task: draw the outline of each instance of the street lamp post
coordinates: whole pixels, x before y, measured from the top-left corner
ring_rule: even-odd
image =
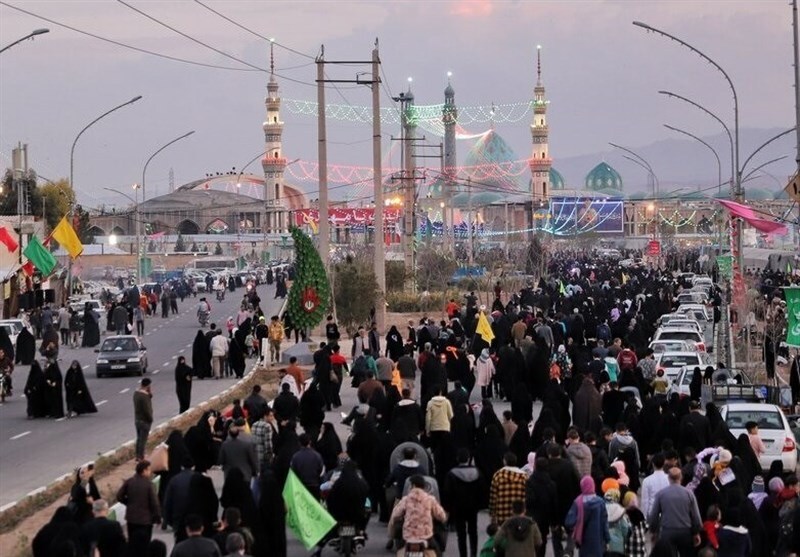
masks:
[[[193,130],[178,137],[172,140],[165,144],[153,153],[147,160],[143,168],[142,175],[141,187],[142,191],[142,201],[144,202],[146,199],[146,171],[149,164],[158,154],[171,145],[177,142],[194,134],[196,132]]]
[[[138,184],[134,183],[132,187],[134,191],[134,198],[123,192],[113,188],[105,187],[102,189],[116,193],[123,196],[134,203],[135,235],[136,237],[135,246],[137,257],[137,275],[136,280],[142,282],[140,259],[139,255],[141,251],[140,249],[141,231],[140,227],[141,223],[138,199],[138,190],[142,187]],[[109,242],[112,246],[116,244],[116,238],[112,239],[113,235],[109,238]]]
[[[126,106],[133,104],[142,98],[141,94],[126,102],[116,106],[97,117],[82,128],[73,141],[70,152],[70,168],[69,185],[72,190],[72,194],[69,205],[69,209],[70,225],[74,214],[74,207],[76,196],[76,191],[74,181],[74,154],[77,143],[80,138],[89,128],[102,119],[114,112]],[[67,280],[67,299],[72,293],[72,258],[69,258]]]
[[[44,34],[49,33],[49,29],[45,28],[41,28],[33,31],[27,35],[19,39],[0,49],[0,53],[4,52],[14,46],[28,39],[32,39],[36,36]]]
[[[722,183],[721,178],[721,160],[716,150],[708,143],[704,140],[688,131],[666,124],[663,126],[670,130],[687,136],[699,142],[710,150],[716,159],[718,170],[718,194],[720,196]]]

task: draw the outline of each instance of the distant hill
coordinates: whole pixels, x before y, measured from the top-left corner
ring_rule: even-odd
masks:
[[[690,190],[707,189],[717,184],[717,163],[711,151],[698,142],[675,133],[676,137],[658,141],[644,146],[624,145],[643,157],[649,162],[658,178],[663,192],[679,188]],[[553,165],[564,177],[568,187],[583,188],[585,175],[598,163],[605,161],[619,172],[623,179],[625,194],[648,191],[647,172],[623,157],[623,152],[609,147],[608,151],[563,158],[555,157]],[[786,185],[788,177],[795,171],[796,137],[793,132],[771,144],[757,155],[745,170],[745,174],[764,162],[784,155],[788,158],[763,168],[773,177],[762,175],[745,184],[745,191],[758,188],[774,194]],[[777,128],[763,129],[750,128],[740,130],[740,156],[742,162],[757,148],[770,138],[784,130]],[[730,178],[730,147],[725,133],[712,136],[703,136],[702,139],[714,147],[721,158],[723,182]],[[704,193],[713,194],[713,189]]]

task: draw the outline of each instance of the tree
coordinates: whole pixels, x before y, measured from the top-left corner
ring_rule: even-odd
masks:
[[[295,253],[295,277],[288,296],[287,309],[292,322],[297,327],[309,330],[321,322],[325,316],[330,306],[331,292],[329,280],[320,256],[309,237],[298,228],[292,227],[291,232],[294,241]]]
[[[426,247],[418,250],[417,255],[417,264],[416,275],[418,287],[426,291],[437,290],[445,290],[448,282],[452,281],[452,277],[458,267],[458,262],[450,253],[438,247]]]
[[[338,322],[347,331],[349,335],[353,336],[358,327],[369,319],[370,312],[375,305],[380,293],[371,263],[363,257],[355,257],[347,256],[345,260],[335,265],[333,274],[334,292],[334,298]]]
[[[214,249],[214,255],[222,255],[223,253],[223,249],[220,243],[221,242],[217,242]]]
[[[182,252],[186,251],[185,248],[185,243],[182,234],[179,234],[176,240],[175,246],[174,247],[174,251],[177,252]]]

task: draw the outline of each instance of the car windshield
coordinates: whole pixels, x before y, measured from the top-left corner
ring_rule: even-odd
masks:
[[[134,339],[126,338],[119,338],[115,339],[108,339],[103,343],[101,351],[105,352],[116,351],[135,351],[138,349],[138,345]]]
[[[697,355],[691,354],[693,355],[677,356],[663,356],[659,363],[663,367],[667,367],[671,368],[687,366],[699,366],[701,362]]]
[[[784,425],[780,413],[776,411],[763,410],[741,411],[729,411],[726,418],[726,422],[731,429],[743,429],[748,422],[754,422],[758,424],[759,429],[766,430],[784,430]]]
[[[701,342],[700,334],[694,331],[670,330],[664,330],[659,336],[659,340],[687,340],[697,342]]]

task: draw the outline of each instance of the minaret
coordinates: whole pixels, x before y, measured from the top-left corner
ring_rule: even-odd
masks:
[[[548,142],[548,128],[546,120],[546,112],[548,102],[545,98],[545,89],[541,77],[541,46],[537,46],[537,81],[534,89],[533,110],[533,122],[531,126],[532,144],[532,154],[529,164],[532,176],[531,193],[534,208],[541,206],[547,202],[550,194],[550,171],[552,160],[549,155]]]
[[[286,229],[283,185],[284,181],[284,172],[287,162],[282,152],[282,141],[283,123],[280,117],[280,108],[281,100],[278,93],[279,87],[274,75],[274,43],[270,44],[270,77],[267,87],[267,95],[265,100],[266,110],[266,121],[262,124],[265,136],[265,153],[262,159],[262,164],[265,180],[265,191],[266,221],[263,227],[267,232],[280,232]]]
[[[443,158],[444,176],[439,180],[440,188],[444,187],[438,192],[439,204],[443,203],[442,210],[443,241],[445,247],[448,251],[451,246],[451,228],[453,224],[452,205],[452,197],[455,192],[455,181],[457,177],[456,132],[456,125],[458,113],[454,98],[454,90],[450,81],[452,73],[448,72],[448,83],[444,93],[445,101],[442,111],[442,119],[444,126],[444,149]]]

